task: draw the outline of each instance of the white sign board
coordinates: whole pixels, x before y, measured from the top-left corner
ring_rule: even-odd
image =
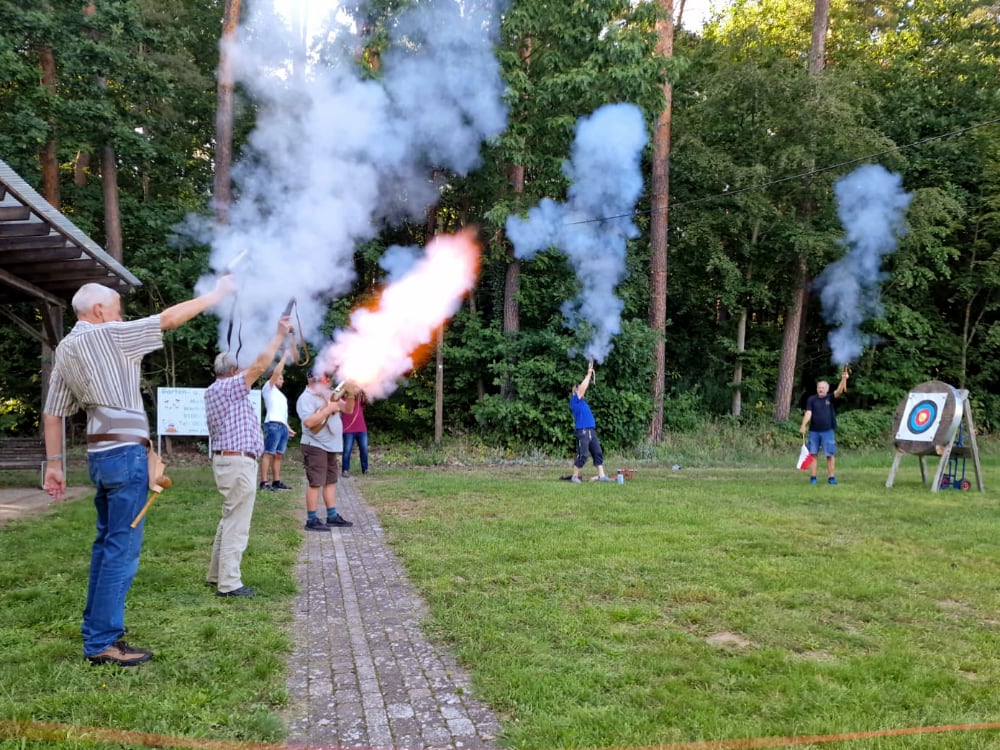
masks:
[[[204,388],[157,388],[157,430],[158,438],[184,435],[205,436],[209,434],[205,413]],[[260,389],[252,389],[248,396],[254,408],[259,423],[262,415],[262,397]]]

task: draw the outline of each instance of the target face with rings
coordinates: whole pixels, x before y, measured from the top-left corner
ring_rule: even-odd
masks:
[[[930,443],[934,440],[942,419],[948,399],[948,394],[944,392],[911,392],[908,396],[896,434],[896,440]]]
[[[937,404],[928,399],[924,399],[913,407],[910,413],[907,421],[910,432],[918,435],[924,433],[934,425],[937,419],[938,409]]]

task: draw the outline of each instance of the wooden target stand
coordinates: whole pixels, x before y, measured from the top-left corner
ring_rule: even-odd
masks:
[[[903,455],[910,454],[919,456],[922,481],[928,484],[927,457],[933,455],[939,456],[938,466],[930,490],[935,493],[941,488],[945,473],[952,460],[971,458],[979,491],[984,491],[981,465],[967,389],[958,390],[941,381],[929,381],[916,386],[898,406],[894,418],[894,442],[896,450],[886,487],[892,487]],[[964,463],[963,479],[955,485],[967,490],[970,485],[964,478]],[[948,481],[945,486],[951,486],[952,482]]]

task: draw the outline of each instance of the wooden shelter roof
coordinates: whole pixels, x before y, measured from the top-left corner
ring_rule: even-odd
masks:
[[[44,308],[51,306],[64,308],[80,286],[89,282],[101,283],[123,294],[142,284],[139,280],[50,204],[0,159],[0,307],[20,302],[34,302]]]

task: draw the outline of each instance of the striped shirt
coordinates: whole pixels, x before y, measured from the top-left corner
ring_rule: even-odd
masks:
[[[45,413],[61,417],[70,416],[83,408],[88,414],[87,434],[126,433],[149,438],[149,427],[140,389],[142,356],[163,347],[163,339],[159,314],[134,321],[116,321],[96,324],[80,320],[56,348]],[[112,447],[118,443],[107,441],[88,445],[90,450]]]
[[[243,374],[239,373],[229,377],[216,379],[205,391],[206,419],[213,451],[236,451],[249,453],[259,458],[264,452],[263,432],[255,410],[249,398],[250,389]]]

